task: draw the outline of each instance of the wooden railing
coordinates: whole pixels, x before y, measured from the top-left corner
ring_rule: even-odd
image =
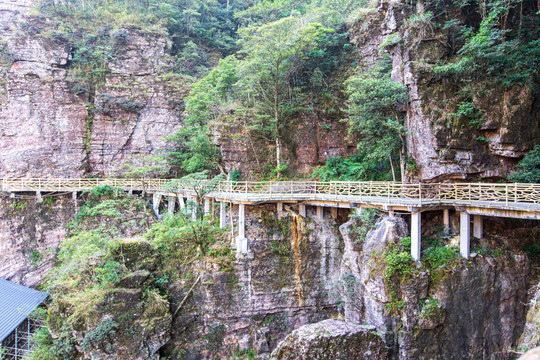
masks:
[[[214,191],[220,194],[241,194],[263,196],[269,199],[293,198],[300,197],[304,199],[312,197],[316,201],[318,195],[333,195],[345,199],[349,197],[360,198],[364,197],[377,198],[418,200],[420,203],[425,202],[463,203],[478,202],[540,204],[540,184],[516,184],[456,183],[407,184],[393,182],[347,182],[337,181],[327,182],[305,181],[254,182],[240,181],[221,181],[215,186]],[[181,183],[171,187],[173,180],[167,179],[124,179],[102,178],[72,179],[2,178],[0,182],[0,191],[51,191],[64,192],[80,190],[88,190],[96,186],[108,185],[121,188],[125,190],[150,190],[154,191],[189,190],[183,189]]]

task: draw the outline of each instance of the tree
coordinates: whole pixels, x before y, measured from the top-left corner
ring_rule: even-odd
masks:
[[[281,129],[283,120],[295,105],[294,97],[295,93],[294,76],[299,70],[304,60],[306,60],[311,52],[321,46],[326,34],[333,31],[317,22],[309,22],[305,24],[297,18],[290,16],[261,26],[251,26],[240,30],[240,43],[242,47],[239,53],[238,74],[240,79],[237,84],[241,91],[244,106],[248,108],[254,108],[256,112],[252,125],[275,141],[276,154],[275,158],[277,170],[283,166],[282,157]]]
[[[530,183],[540,183],[540,145],[536,145],[533,150],[532,150],[518,163],[517,170],[510,174],[509,179],[515,182]]]
[[[348,121],[350,132],[359,134],[361,140],[358,145],[359,151],[370,153],[365,159],[377,162],[388,159],[392,168],[393,179],[396,181],[395,171],[393,165],[392,159],[397,153],[400,159],[401,179],[405,180],[405,135],[406,129],[403,123],[404,119],[400,107],[407,99],[407,94],[405,86],[392,80],[390,76],[391,65],[388,58],[370,69],[348,79],[346,83],[347,87],[346,92],[348,96],[346,112],[348,116],[344,121]]]
[[[186,190],[195,195],[195,200],[187,202],[185,207],[180,211],[179,215],[181,218],[183,226],[186,231],[184,235],[187,240],[197,245],[200,254],[204,254],[207,246],[213,239],[215,230],[210,222],[205,215],[203,201],[205,196],[216,188],[220,181],[224,180],[224,175],[222,174],[208,180],[208,172],[204,171],[187,175],[180,179],[172,181],[165,186],[171,191]]]

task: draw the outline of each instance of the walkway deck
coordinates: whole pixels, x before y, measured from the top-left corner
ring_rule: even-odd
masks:
[[[337,216],[336,208],[376,207],[390,212],[402,211],[411,213],[411,256],[419,262],[421,253],[421,212],[429,210],[443,210],[444,225],[448,228],[450,223],[449,209],[454,208],[460,215],[460,253],[465,257],[470,256],[470,231],[471,215],[473,215],[473,235],[480,239],[483,235],[483,216],[509,217],[540,220],[540,184],[441,183],[419,184],[405,184],[394,182],[325,182],[303,181],[261,182],[241,182],[223,181],[214,185],[210,192],[205,195],[205,212],[209,212],[210,198],[220,202],[220,226],[224,227],[226,214],[224,203],[238,204],[238,226],[237,251],[242,254],[248,251],[248,241],[245,237],[245,206],[266,203],[277,203],[278,214],[282,211],[284,203],[298,203],[300,215],[306,216],[306,205],[317,206],[317,218],[324,218],[324,207],[333,208],[332,215]],[[13,193],[22,192],[35,192],[39,198],[43,192],[77,192],[91,189],[96,186],[109,185],[131,192],[138,191],[154,194],[153,205],[154,210],[159,218],[159,206],[162,197],[168,197],[169,211],[173,213],[176,200],[180,203],[180,207],[184,206],[184,198],[192,198],[195,194],[192,187],[179,185],[177,181],[166,179],[31,179],[27,178],[9,179],[0,179],[0,191]],[[195,185],[205,187],[207,183],[202,182]]]
[[[254,204],[272,202],[293,202],[320,203],[324,206],[353,208],[362,206],[391,207],[404,210],[444,207],[470,207],[499,210],[537,213],[540,220],[540,184],[516,184],[453,183],[407,184],[392,182],[327,182],[305,181],[257,182],[241,182],[221,181],[207,196],[215,200],[247,204]],[[4,178],[0,180],[0,191],[9,192],[70,192],[90,190],[96,186],[108,185],[121,188],[126,191],[145,191],[150,193],[177,194],[191,194],[191,189],[180,187],[169,179],[121,179],[107,178],[85,179],[43,179],[21,178],[10,179]]]

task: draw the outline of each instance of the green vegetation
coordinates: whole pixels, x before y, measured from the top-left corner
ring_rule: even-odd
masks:
[[[439,281],[457,264],[461,261],[458,255],[458,250],[454,247],[444,244],[444,237],[438,238],[422,238],[423,251],[420,265],[415,263],[410,253],[411,241],[410,237],[405,237],[397,244],[389,244],[385,250],[381,255],[381,260],[385,267],[384,280],[385,286],[390,296],[390,300],[386,305],[387,311],[392,314],[396,314],[407,304],[403,299],[401,293],[404,286],[407,286],[408,282],[423,271],[429,271],[429,276],[430,285],[433,285]],[[434,316],[445,308],[434,299],[428,298],[421,301],[421,316],[428,318]]]
[[[380,162],[370,161],[365,153],[357,152],[347,158],[337,157],[332,157],[327,160],[324,167],[315,169],[311,178],[323,181],[378,181],[376,180],[386,181],[392,179],[390,163],[385,160]]]
[[[373,67],[349,78],[346,83],[347,87],[346,91],[348,98],[346,112],[348,116],[344,121],[348,122],[350,131],[359,135],[360,139],[358,146],[362,153],[367,154],[365,160],[369,163],[379,163],[388,161],[392,170],[392,176],[394,181],[398,180],[393,164],[393,158],[398,156],[401,170],[401,179],[405,178],[405,128],[403,124],[404,115],[401,110],[407,99],[407,94],[405,86],[392,80],[390,76],[391,68],[391,62],[389,57],[385,56],[381,62]]]
[[[509,179],[515,182],[530,183],[540,183],[540,145],[536,145],[519,163],[516,171],[510,174]]]
[[[326,78],[340,66],[340,60],[350,48],[347,44],[345,22],[348,11],[364,4],[357,0],[320,2],[314,1],[263,1],[237,14],[238,19],[246,26],[239,28],[238,52],[221,60],[216,68],[195,84],[187,100],[186,109],[186,127],[170,138],[178,144],[176,150],[169,154],[170,162],[187,172],[205,169],[213,171],[220,170],[220,153],[213,143],[210,130],[214,127],[229,127],[244,128],[242,135],[249,147],[255,151],[257,143],[274,144],[274,165],[259,161],[262,171],[267,166],[271,166],[268,172],[279,178],[287,168],[283,146],[283,142],[291,122],[303,111],[313,111],[305,94],[309,92],[316,101],[325,101],[330,95]]]
[[[368,233],[376,227],[376,223],[379,216],[379,210],[372,208],[363,208],[359,211],[356,211],[351,214],[350,218],[358,218],[361,223],[359,226],[349,230],[358,236],[356,241],[360,242],[364,241]]]

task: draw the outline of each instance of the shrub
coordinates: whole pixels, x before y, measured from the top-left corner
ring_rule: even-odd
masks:
[[[515,182],[532,183],[540,183],[540,145],[536,145],[519,163],[516,171],[512,172],[509,177],[510,180]]]

